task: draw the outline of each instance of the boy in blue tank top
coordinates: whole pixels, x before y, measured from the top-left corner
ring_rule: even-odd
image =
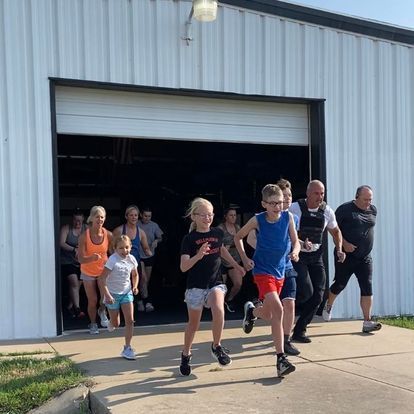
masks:
[[[269,321],[272,329],[272,335],[277,355],[276,369],[279,377],[289,374],[295,370],[295,366],[288,361],[284,352],[282,316],[283,310],[279,295],[283,286],[287,255],[290,241],[292,246],[292,251],[290,255],[291,260],[298,261],[300,247],[292,214],[287,211],[283,211],[283,192],[277,185],[269,184],[262,189],[262,206],[266,211],[255,215],[240,230],[234,237],[234,243],[241,257],[245,270],[252,270],[254,279],[259,291],[259,297],[264,303],[256,308],[252,302],[246,302],[244,307],[245,311],[243,322],[243,329],[245,333],[250,333],[253,328],[254,322],[258,317]],[[247,257],[242,241],[252,230],[258,230],[256,249],[252,260]]]

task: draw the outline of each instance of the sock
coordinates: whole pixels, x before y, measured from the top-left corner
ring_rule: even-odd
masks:
[[[285,342],[289,342],[289,335],[288,334],[284,334],[284,340]]]

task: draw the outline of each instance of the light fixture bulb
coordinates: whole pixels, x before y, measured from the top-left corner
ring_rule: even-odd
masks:
[[[206,22],[215,21],[217,14],[217,10],[218,4],[216,0],[193,0],[194,18],[200,21]]]

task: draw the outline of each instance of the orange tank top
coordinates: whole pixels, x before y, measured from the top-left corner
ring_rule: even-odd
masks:
[[[107,229],[103,229],[103,239],[102,243],[98,244],[94,244],[90,236],[90,229],[87,229],[85,233],[85,244],[86,256],[90,256],[94,253],[97,253],[101,255],[101,259],[97,261],[86,263],[81,264],[81,272],[86,275],[92,277],[96,277],[100,276],[104,268],[104,266],[108,258],[107,255],[109,244],[107,233]]]

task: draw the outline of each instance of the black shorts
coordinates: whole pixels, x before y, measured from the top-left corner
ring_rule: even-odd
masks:
[[[80,279],[80,266],[78,266],[71,264],[64,264],[62,265],[61,266],[61,273],[62,277],[66,277],[70,275],[75,274],[77,275],[78,279]]]
[[[155,257],[153,254],[153,256],[146,258],[141,258],[142,263],[143,262],[146,267],[153,267],[154,263],[154,259]]]
[[[336,295],[340,293],[344,289],[352,275],[355,274],[361,291],[361,296],[372,296],[372,272],[373,274],[372,258],[369,256],[362,259],[356,259],[351,256],[347,256],[345,261],[342,264],[335,260],[335,277],[334,282],[330,288],[331,292]]]

